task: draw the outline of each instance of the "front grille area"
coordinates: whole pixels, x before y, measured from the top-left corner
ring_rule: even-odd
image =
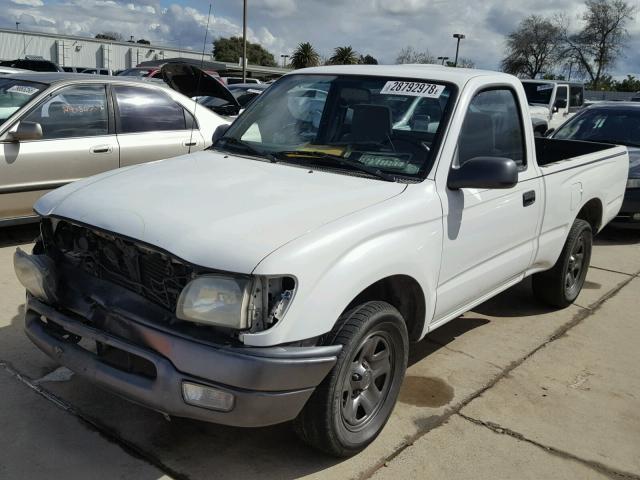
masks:
[[[81,269],[88,274],[126,288],[175,313],[177,301],[181,292],[194,275],[194,268],[164,253],[140,245],[116,235],[105,233],[60,220],[54,233],[43,225],[42,231],[46,250],[51,251],[57,259]]]

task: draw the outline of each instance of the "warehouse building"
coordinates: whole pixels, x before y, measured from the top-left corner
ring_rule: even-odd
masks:
[[[164,46],[112,41],[108,40],[6,29],[0,29],[0,60],[12,60],[28,56],[41,57],[63,66],[91,68],[103,68],[118,70],[134,67],[145,62],[161,62],[166,59],[184,59],[191,62],[203,60],[202,53],[187,49]],[[235,76],[241,71],[241,65],[214,61],[211,51],[204,54],[204,61],[214,63],[220,75]],[[248,65],[248,76],[263,78],[270,78],[281,75],[287,71],[283,69]]]

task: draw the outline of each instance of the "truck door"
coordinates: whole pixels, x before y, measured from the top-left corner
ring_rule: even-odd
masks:
[[[568,85],[557,85],[555,95],[552,106],[551,117],[549,123],[549,128],[557,128],[568,118],[569,110],[569,90]]]
[[[518,185],[508,189],[487,189],[465,188],[457,190],[448,189],[446,181],[451,165],[441,162],[438,168],[436,183],[443,207],[443,226],[444,230],[442,264],[438,283],[435,322],[461,313],[471,304],[499,288],[518,281],[531,263],[537,240],[537,234],[543,202],[542,184],[533,158],[529,158],[527,154],[533,147],[532,129],[525,130],[525,122],[516,91],[510,85],[478,90],[468,105],[458,138],[453,161],[456,167],[473,158],[485,156],[509,158],[515,161],[519,168]]]

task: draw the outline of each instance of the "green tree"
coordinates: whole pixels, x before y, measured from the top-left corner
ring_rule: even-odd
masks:
[[[122,35],[119,33],[111,31],[106,31],[100,33],[94,36],[97,39],[109,40],[114,41],[122,41],[123,39]]]
[[[639,79],[632,75],[628,75],[625,79],[620,82],[617,82],[616,87],[616,91],[629,92],[636,92],[640,91],[640,79]]]
[[[329,62],[334,65],[351,65],[359,63],[359,56],[354,50],[351,46],[345,46],[343,47],[336,47],[332,56],[330,57]]]
[[[214,58],[219,61],[233,63],[239,62],[243,52],[242,38],[238,37],[221,37],[213,42],[214,47],[213,52]],[[258,43],[247,42],[247,59],[250,64],[265,66],[277,66],[274,56]]]
[[[140,39],[135,42],[138,44],[150,45],[151,43],[151,42],[145,39]]]
[[[320,55],[308,41],[303,43],[300,43],[291,56],[290,66],[295,69],[318,66],[320,63]]]
[[[362,64],[371,65],[376,65],[378,64],[378,60],[372,56],[368,54],[363,56],[361,55],[358,63]]]

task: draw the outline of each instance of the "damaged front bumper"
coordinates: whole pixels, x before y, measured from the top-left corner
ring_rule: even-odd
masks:
[[[335,364],[341,346],[279,347],[258,348],[218,344],[175,333],[164,327],[148,321],[151,315],[160,314],[156,305],[129,291],[104,281],[75,272],[62,275],[64,288],[58,290],[60,294],[55,307],[28,294],[25,314],[26,332],[35,345],[57,362],[96,384],[129,400],[170,416],[184,417],[233,426],[252,427],[271,425],[287,421],[296,417],[315,389]],[[218,408],[210,403],[212,399],[221,402]],[[200,396],[206,401],[198,406]]]

